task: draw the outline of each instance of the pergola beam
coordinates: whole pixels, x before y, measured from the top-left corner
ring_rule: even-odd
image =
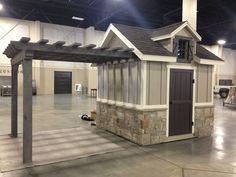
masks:
[[[101,50],[100,48],[96,49],[96,48],[93,49],[94,46],[77,47],[67,46],[61,46],[63,41],[59,41],[56,45],[56,42],[54,45],[48,44],[31,43],[27,43],[23,44],[20,42],[12,41],[10,45],[5,51],[4,54],[5,54],[10,58],[12,58],[20,52],[18,51],[30,51],[35,52],[34,59],[36,59],[43,60],[44,56],[47,57],[46,53],[51,53],[57,55],[64,55],[75,56],[72,58],[78,58],[78,60],[72,62],[81,62],[80,60],[80,56],[84,56],[91,57],[91,59],[94,59],[94,63],[96,63],[96,57],[108,57],[112,59],[121,59],[132,58],[134,57],[133,53],[128,50],[123,51],[111,50]],[[47,60],[53,60],[55,59],[51,58]],[[13,49],[15,51],[10,51]],[[39,56],[41,57],[43,58],[39,58]]]

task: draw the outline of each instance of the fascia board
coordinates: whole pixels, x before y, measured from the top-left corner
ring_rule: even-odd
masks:
[[[189,28],[191,34],[192,33],[198,41],[201,41],[202,39],[200,35],[187,23],[189,22],[185,22],[185,23],[181,25],[181,26],[171,33],[169,34],[156,37],[150,38],[154,41],[158,41],[166,39],[172,38],[179,32],[184,28],[186,27]]]
[[[158,41],[171,38],[172,37],[171,34],[166,34],[168,35],[164,35],[156,37],[150,38],[154,41]]]
[[[202,39],[200,35],[187,23],[189,22],[185,22],[185,23],[181,25],[181,26],[171,33],[172,38],[173,37],[179,32],[186,27],[189,28],[191,34],[192,33],[198,41],[201,41]]]
[[[208,59],[198,58],[194,58],[194,61],[198,63],[198,64],[209,65],[223,65],[224,63],[224,61],[216,61]]]
[[[167,62],[176,63],[177,62],[177,58],[176,57],[166,56],[152,55],[143,55],[143,56],[142,60],[147,61],[152,61],[163,62]]]

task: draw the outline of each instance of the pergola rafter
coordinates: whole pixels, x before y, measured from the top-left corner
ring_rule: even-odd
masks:
[[[17,113],[18,107],[17,103],[18,93],[18,69],[20,64],[22,64],[23,72],[23,163],[32,163],[32,60],[35,59],[40,60],[55,61],[78,62],[91,63],[96,64],[116,61],[127,60],[131,58],[138,58],[132,53],[133,49],[124,49],[120,47],[112,49],[106,48],[94,48],[97,46],[93,44],[83,46],[79,43],[75,43],[68,46],[64,46],[66,42],[62,41],[58,41],[53,44],[48,44],[49,41],[46,39],[42,39],[35,43],[30,42],[30,38],[23,37],[20,41],[11,41],[7,48],[5,49],[4,54],[9,58],[11,58],[12,74],[12,92],[11,115],[11,137],[16,138],[18,135],[17,129],[18,127],[18,117]]]

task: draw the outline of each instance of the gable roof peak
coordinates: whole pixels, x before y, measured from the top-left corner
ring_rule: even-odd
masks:
[[[197,41],[201,41],[201,37],[191,26],[188,21],[184,21],[182,22],[174,23],[174,24],[162,27],[155,30],[153,32],[151,36],[152,38],[152,40],[156,41],[170,38],[175,36],[178,32],[187,27],[191,33],[197,40]]]

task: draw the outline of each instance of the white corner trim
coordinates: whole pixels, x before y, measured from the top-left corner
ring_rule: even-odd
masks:
[[[152,39],[153,41],[157,41],[166,39],[174,37],[176,34],[186,27],[190,30],[190,34],[191,32],[197,40],[200,41],[202,40],[202,37],[195,31],[197,30],[195,30],[190,26],[188,22],[183,23],[179,28],[176,29],[176,30],[169,34],[156,37],[153,37]]]
[[[143,56],[142,60],[147,61],[152,61],[165,62],[169,62],[173,63],[172,62],[176,63],[177,61],[177,57],[173,56],[174,57],[170,56],[164,56],[150,55],[143,55]]]
[[[148,62],[144,61],[142,62],[141,63],[141,104],[142,106],[146,105],[147,99],[147,93],[146,95],[147,91],[147,63]]]
[[[224,61],[216,61],[207,59],[199,58],[194,58],[194,61],[200,64],[209,65],[223,65],[224,63]]]

